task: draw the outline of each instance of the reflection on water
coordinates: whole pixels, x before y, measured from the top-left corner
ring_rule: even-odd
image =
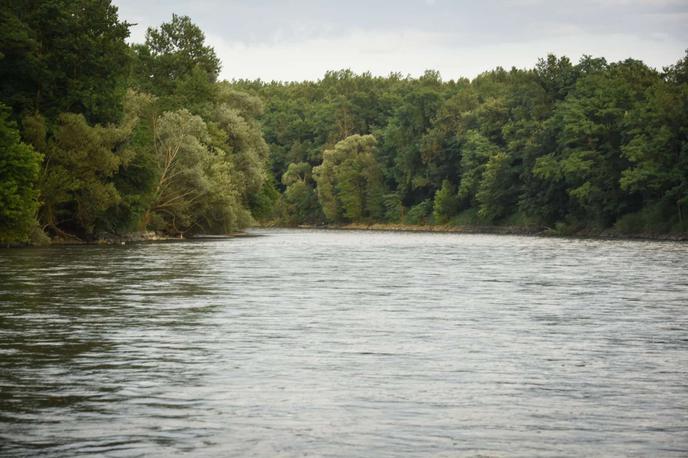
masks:
[[[97,247],[82,246],[0,251],[0,455],[47,455],[167,456],[174,454],[294,456],[617,455],[687,456],[688,440],[688,245],[676,243],[575,240],[473,235],[270,230],[256,232],[260,237],[210,241]]]

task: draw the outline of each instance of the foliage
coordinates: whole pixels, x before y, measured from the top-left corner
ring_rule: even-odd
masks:
[[[668,215],[674,214],[680,223],[688,218],[688,54],[675,65],[666,69],[663,79],[654,80],[646,93],[647,103],[639,104],[628,114],[629,140],[622,148],[622,156],[630,161],[629,167],[622,171],[620,182],[622,191],[640,196],[644,202],[656,202],[666,208],[663,218],[655,217],[655,221],[667,220]]]
[[[139,229],[153,229],[172,234],[199,232],[226,233],[253,223],[252,213],[270,215],[279,197],[272,180],[267,180],[268,149],[257,118],[263,111],[261,99],[238,91],[226,83],[216,81],[221,66],[213,49],[206,45],[203,33],[188,17],[173,15],[172,21],[148,30],[145,44],[126,46],[129,24],[119,21],[116,8],[107,0],[49,0],[31,3],[8,1],[0,8],[0,20],[7,33],[0,37],[0,98],[11,106],[16,119],[21,120],[21,136],[45,157],[38,177],[32,177],[30,146],[16,143],[7,133],[8,153],[26,155],[26,164],[21,166],[15,158],[7,179],[7,212],[15,219],[10,228],[15,239],[27,239],[30,227],[15,220],[33,221],[38,201],[38,222],[53,236],[83,239],[95,239],[102,233],[119,233]],[[13,131],[8,120],[3,127]]]
[[[324,151],[322,164],[313,170],[313,175],[317,185],[319,201],[326,219],[333,222],[346,221],[356,222],[368,220],[380,220],[384,214],[384,204],[382,174],[374,156],[376,141],[372,135],[361,136],[353,135],[337,143],[334,148]]]
[[[148,28],[144,44],[135,45],[133,48],[135,55],[134,75],[139,87],[148,92],[159,95],[168,94],[174,91],[175,85],[190,77],[195,69],[199,69],[209,81],[215,81],[220,71],[220,62],[212,48],[205,45],[205,36],[199,27],[194,24],[188,16],[179,16],[173,13],[171,22],[164,23],[158,28]]]
[[[130,24],[120,21],[110,0],[5,0],[0,7],[0,102],[10,108],[0,112],[0,203],[0,239],[27,240],[36,222],[54,236],[94,239],[105,233],[152,229],[171,234],[226,233],[260,220],[293,225],[356,222],[399,222],[411,224],[495,224],[537,226],[558,233],[610,229],[626,233],[685,232],[688,222],[688,56],[659,72],[632,58],[618,63],[585,55],[576,64],[564,56],[547,55],[531,69],[495,69],[473,78],[444,81],[432,70],[417,78],[395,74],[383,77],[347,70],[329,71],[317,82],[218,81],[221,63],[199,27],[186,16],[173,15],[170,21],[148,29],[144,43],[126,45]]]
[[[315,183],[312,176],[312,169],[309,163],[303,162],[298,163],[291,163],[282,178],[282,183],[285,187],[283,195],[283,200],[286,214],[284,219],[288,224],[309,223],[316,223],[322,220],[322,214],[315,189]]]
[[[0,104],[0,243],[25,242],[36,223],[35,217],[38,206],[36,183],[38,177],[41,157],[32,147],[20,141],[20,136],[15,124],[8,119],[9,111],[4,105]]]
[[[153,195],[151,210],[159,216],[157,222],[165,222],[157,229],[164,229],[174,233],[184,232],[193,224],[194,214],[202,200],[208,197],[211,185],[205,172],[210,166],[212,159],[208,146],[209,138],[206,124],[201,117],[191,114],[187,109],[173,112],[165,112],[154,123],[154,147],[157,166],[157,181]],[[214,170],[215,174],[221,176],[228,170]]]
[[[459,202],[454,188],[450,181],[445,179],[440,190],[437,191],[434,198],[433,213],[434,221],[438,223],[445,223],[455,216],[458,210]]]
[[[40,179],[41,203],[40,219],[45,226],[58,233],[67,233],[89,237],[94,235],[97,225],[107,210],[119,202],[121,197],[112,180],[114,174],[131,160],[133,152],[124,146],[132,132],[132,126],[125,124],[118,126],[90,126],[82,114],[64,113],[59,116],[51,137],[47,138],[33,137],[34,144],[44,144],[45,163]],[[45,121],[39,118],[33,118],[31,122],[38,127]]]
[[[432,217],[433,205],[432,201],[429,199],[427,199],[414,206],[408,211],[403,220],[404,224],[416,225],[429,224],[432,222],[431,217]]]
[[[686,209],[686,81],[685,58],[661,74],[634,60],[612,63],[585,55],[576,65],[564,56],[549,55],[530,70],[496,68],[473,79],[444,82],[433,71],[415,79],[393,74],[384,79],[347,71],[331,72],[318,82],[291,83],[235,82],[233,86],[263,97],[267,108],[262,118],[273,174],[280,180],[291,164],[308,163],[323,175],[314,189],[328,221],[350,221],[360,217],[360,198],[341,194],[348,182],[335,187],[324,171],[329,170],[321,151],[331,151],[334,144],[348,134],[374,135],[378,141],[373,155],[382,174],[383,213],[376,221],[429,221],[425,202],[432,201],[432,216],[436,223],[457,222],[456,214],[470,214],[471,224],[526,222],[529,226],[603,229],[626,215],[665,201],[664,228],[685,219]],[[296,194],[289,190],[290,209],[298,207]],[[307,221],[291,215],[290,223]],[[344,203],[350,204],[349,214],[343,213]]]
[[[507,215],[513,211],[514,199],[514,194],[510,192],[510,186],[515,180],[511,169],[509,156],[501,152],[497,152],[488,159],[476,196],[479,207],[479,215],[486,221],[493,222]]]
[[[129,36],[129,24],[118,19],[116,7],[108,0],[50,0],[29,2],[18,0],[5,0],[0,8],[0,54],[0,100],[11,106],[15,114],[23,115],[39,113],[52,119],[62,112],[82,113],[89,122],[114,122],[121,113],[122,98],[126,90],[126,77],[131,55],[124,40]]]

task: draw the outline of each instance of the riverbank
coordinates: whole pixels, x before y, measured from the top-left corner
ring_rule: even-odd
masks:
[[[577,237],[581,238],[647,240],[670,241],[688,241],[688,234],[673,233],[665,234],[644,233],[630,234],[621,233],[612,229],[607,229],[602,231],[589,229],[567,232],[563,233],[549,228],[517,226],[491,226],[487,225],[475,226],[429,225],[413,225],[394,223],[374,223],[370,224],[356,223],[349,224],[307,225],[290,226],[270,225],[262,227],[283,227],[309,229],[344,230],[384,231],[393,232],[421,232],[444,233],[485,234],[560,237]]]
[[[301,225],[293,226],[269,223],[265,223],[254,227],[259,228],[317,229],[326,230],[407,232],[483,234],[585,238],[621,240],[642,240],[673,241],[688,242],[688,234],[673,233],[667,234],[640,233],[636,234],[624,234],[610,229],[602,231],[597,231],[588,229],[563,233],[547,228],[542,227],[471,225],[460,226],[446,225],[412,225],[396,223],[376,223],[368,224],[360,223],[317,225]],[[205,241],[227,239],[253,236],[248,232],[241,231],[220,235],[207,235],[201,234],[187,237],[173,236],[151,231],[142,231],[122,235],[104,234],[94,240],[84,240],[73,238],[45,238],[39,243],[1,244],[0,248],[15,248],[39,246],[72,245],[121,245],[160,242]]]
[[[151,231],[138,232],[122,235],[107,234],[100,237],[96,240],[92,241],[80,241],[72,242],[68,240],[62,240],[58,242],[53,241],[52,244],[70,244],[74,243],[79,244],[114,245],[124,245],[134,243],[161,242],[198,241],[220,240],[246,236],[251,235],[243,231],[239,231],[220,235],[198,234],[187,236],[180,235],[178,236],[173,236]]]
[[[173,236],[151,231],[141,231],[121,235],[115,234],[102,234],[97,239],[91,240],[84,240],[76,238],[60,237],[56,237],[50,238],[46,236],[38,240],[21,243],[0,244],[0,248],[20,248],[42,246],[88,245],[123,245],[143,243],[164,242],[199,241],[205,241],[250,236],[251,234],[243,231],[239,231],[227,234],[217,235],[210,235],[200,234],[186,237],[182,236]]]

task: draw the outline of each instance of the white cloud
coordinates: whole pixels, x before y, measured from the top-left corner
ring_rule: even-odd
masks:
[[[143,0],[115,0],[123,19],[140,24],[133,28],[130,42],[142,42],[147,25],[156,27],[170,18],[172,11],[190,16],[205,32],[209,43],[214,46],[224,65],[222,78],[238,78],[292,80],[315,79],[322,77],[325,71],[346,68],[386,75],[393,71],[418,75],[428,68],[439,70],[446,79],[462,76],[470,77],[498,66],[532,67],[538,59],[550,52],[567,55],[576,61],[583,54],[607,57],[610,61],[633,57],[657,67],[671,64],[683,56],[688,41],[688,0],[580,0],[576,2],[541,0],[397,0],[392,8],[384,2],[365,0],[349,0],[345,3],[313,0],[262,0],[258,2],[244,2],[240,0],[214,0],[154,2]]]
[[[461,76],[473,77],[482,72],[497,67],[532,67],[539,58],[551,53],[568,56],[575,61],[584,54],[606,57],[611,61],[620,60],[630,57],[641,59],[651,66],[659,67],[678,60],[683,54],[685,44],[671,41],[670,37],[658,36],[651,39],[622,34],[602,35],[575,33],[560,33],[545,40],[516,42],[485,46],[451,46],[451,35],[413,30],[395,32],[382,32],[357,30],[345,36],[334,38],[318,38],[298,42],[263,44],[228,42],[217,36],[208,36],[208,40],[223,61],[222,77],[226,79],[299,80],[312,80],[321,78],[326,71],[349,68],[356,72],[369,71],[376,75],[387,75],[393,71],[417,76],[427,69],[439,70],[445,79],[454,79]]]

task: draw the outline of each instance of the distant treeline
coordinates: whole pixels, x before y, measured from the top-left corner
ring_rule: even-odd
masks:
[[[688,233],[688,57],[659,72],[634,59],[615,63],[586,56],[574,65],[568,58],[549,55],[529,70],[496,68],[473,79],[443,82],[433,70],[416,79],[396,74],[383,78],[348,71],[330,72],[319,82],[289,83],[235,82],[234,87],[260,96],[267,105],[262,119],[264,136],[269,145],[271,170],[282,194],[279,218],[290,223],[400,222],[410,224],[501,225],[548,228],[557,233],[614,231],[629,234]]]
[[[226,233],[252,224],[256,220],[285,224],[370,223],[505,225],[551,229],[559,233],[610,230],[627,234],[688,233],[688,55],[660,73],[633,59],[611,64],[600,58],[585,57],[576,65],[565,57],[548,56],[530,70],[496,68],[475,78],[444,81],[432,70],[417,79],[396,74],[381,78],[346,71],[330,72],[317,82],[285,83],[254,81],[217,81],[221,63],[190,18],[173,15],[170,22],[148,30],[144,44],[127,45],[129,28],[108,0],[56,0],[31,2],[6,0],[0,11],[0,242],[36,241],[45,235],[87,240],[139,230],[153,230],[167,234]]]

